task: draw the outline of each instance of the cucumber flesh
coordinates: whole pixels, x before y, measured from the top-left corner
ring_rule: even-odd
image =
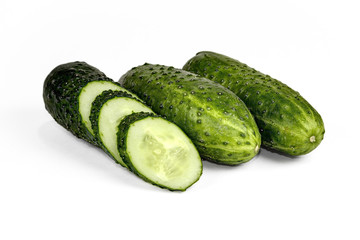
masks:
[[[198,180],[202,172],[202,164],[200,156],[192,142],[184,133],[181,129],[174,124],[157,116],[148,116],[130,124],[127,131],[126,138],[126,156],[124,160],[128,166],[130,165],[132,171],[147,181],[158,186],[173,190],[177,190],[184,191],[195,182]]]
[[[134,94],[131,93],[127,90],[123,88],[118,84],[114,82],[106,81],[94,81],[90,82],[84,87],[82,89],[79,96],[79,110],[82,120],[83,123],[91,134],[94,136],[94,132],[91,126],[91,122],[89,118],[90,117],[92,104],[96,97],[106,90],[123,91],[128,93],[137,98]]]
[[[113,158],[123,166],[126,166],[123,161],[118,152],[117,140],[117,136],[118,126],[122,119],[127,115],[131,114],[135,112],[148,112],[152,113],[151,109],[137,100],[125,97],[116,97],[109,100],[104,104],[100,110],[98,121],[99,133],[98,137],[100,141]]]

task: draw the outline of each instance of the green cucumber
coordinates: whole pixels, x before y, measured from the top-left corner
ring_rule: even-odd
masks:
[[[302,155],[310,152],[318,146],[323,139],[325,131],[323,121],[319,113],[298,93],[283,83],[248,66],[236,60],[226,56],[212,52],[201,52],[192,58],[184,65],[183,69],[200,75],[208,78],[226,87],[238,95],[245,103],[253,115],[260,130],[262,141],[264,147],[291,155]]]
[[[179,190],[183,191],[198,180],[202,172],[202,163],[198,153],[192,143],[182,131],[174,124],[158,116],[152,115],[152,110],[133,94],[123,88],[119,84],[114,82],[97,69],[83,62],[74,62],[57,66],[47,77],[44,83],[43,95],[45,107],[57,122],[75,135],[101,148],[118,163],[127,168],[145,180],[157,186],[171,190]],[[122,138],[126,145],[120,145],[118,141],[118,134],[119,128],[124,128],[124,134]],[[128,115],[137,112],[143,112],[138,116],[127,118],[121,126],[120,121]],[[119,149],[124,149],[124,156],[129,164],[130,168],[124,162],[119,153]]]
[[[118,127],[118,135],[119,151],[122,158],[131,171],[146,181],[160,187],[172,190],[184,191],[198,180],[202,173],[202,161],[194,145],[181,129],[174,124],[150,113],[134,113],[127,116],[123,119]]]
[[[93,81],[113,82],[112,80],[105,76],[106,75],[96,68],[84,62],[70,62],[72,63],[63,64],[58,66],[53,70],[50,73],[44,81],[43,92],[43,98],[45,105],[45,107],[50,114],[58,123],[76,136],[85,140],[95,145],[98,145],[93,135],[89,132],[84,123],[80,113],[80,105],[79,97],[82,90],[87,84]]]
[[[221,85],[207,79],[185,71],[161,65],[144,64],[144,65],[136,67],[127,72],[120,80],[121,85],[138,95],[142,99],[157,113],[165,117],[176,124],[188,135],[195,145],[203,158],[217,163],[229,165],[234,165],[248,161],[258,153],[260,146],[260,136],[255,121],[243,102],[232,92]]]
[[[148,112],[152,113],[152,110],[141,102],[136,99],[130,94],[126,92],[120,91],[105,90],[93,101],[90,116],[91,126],[94,133],[95,137],[105,152],[117,162],[123,166],[126,167],[118,151],[117,140],[117,136],[118,126],[124,117],[135,112]]]
[[[86,84],[82,89],[79,96],[79,110],[83,124],[84,124],[89,132],[94,136],[94,133],[91,126],[91,122],[89,118],[90,116],[92,104],[96,97],[106,90],[123,91],[128,93],[129,94],[133,97],[141,101],[138,97],[122,87],[117,83],[109,81],[93,81]]]

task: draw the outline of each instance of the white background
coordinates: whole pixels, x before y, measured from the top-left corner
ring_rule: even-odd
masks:
[[[360,239],[360,198],[359,115],[359,104],[360,22],[358,0],[324,1],[316,0],[294,1],[185,1],[74,1],[32,1],[2,0],[0,6],[0,76],[1,80],[0,107],[0,239],[244,239],[248,240],[257,239]],[[46,76],[55,66],[70,61],[81,60],[95,66],[115,80],[132,67],[148,62],[180,67],[197,52],[204,50],[211,50],[231,56],[284,82],[301,93],[322,114],[326,130],[325,139],[317,149],[304,157],[290,158],[263,150],[251,161],[238,167],[227,167],[204,162],[203,177],[184,193],[163,190],[146,183],[115,163],[101,151],[76,138],[57,124],[45,110],[42,98],[42,85]]]

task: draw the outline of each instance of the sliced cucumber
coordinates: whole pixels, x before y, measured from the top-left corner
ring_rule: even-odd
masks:
[[[106,152],[119,163],[123,166],[126,167],[122,159],[119,154],[118,150],[117,141],[117,136],[118,126],[122,119],[126,116],[135,112],[148,112],[152,113],[151,109],[139,101],[135,99],[132,95],[122,91],[118,91],[106,90],[96,98],[92,104],[90,119],[95,136],[98,141],[105,152]]]
[[[43,87],[43,98],[46,109],[56,121],[59,124],[76,136],[98,147],[98,144],[95,138],[87,129],[82,120],[80,112],[79,101],[79,96],[82,90],[89,82],[98,81],[114,82],[98,69],[84,62],[69,62],[71,63],[62,64],[53,69],[45,79]]]
[[[48,75],[44,83],[43,93],[43,97],[46,109],[57,122],[76,136],[85,140],[92,144],[101,148],[121,165],[127,167],[123,161],[119,154],[118,138],[117,133],[120,121],[127,115],[138,111],[149,112],[153,111],[134,96],[119,86],[97,69],[83,62],[74,62],[58,66]],[[175,140],[170,141],[166,138],[159,137],[165,135],[164,130],[168,129],[169,133],[175,132],[165,125],[159,125],[154,128],[154,133],[146,135],[145,142],[140,147],[140,153],[151,155],[153,144],[155,153],[163,153],[167,153],[161,158],[162,162],[155,164],[150,164],[150,170],[143,170],[142,175],[150,181],[173,190],[184,190],[199,178],[197,176],[189,175],[189,173],[196,172],[200,176],[202,169],[196,171],[190,168],[194,165],[198,170],[201,163],[192,164],[192,156],[196,156],[196,161],[200,161],[199,157],[194,149],[190,151],[183,150],[183,144],[179,144],[179,147],[168,148],[176,143]],[[168,181],[154,181],[154,173],[158,172],[161,179],[172,179]],[[190,160],[185,160],[183,165],[177,166],[177,162],[183,157]],[[156,130],[160,126],[163,131],[156,134]],[[144,130],[153,128],[151,126],[147,126]],[[107,89],[118,90],[123,91],[112,91]],[[139,129],[136,124],[135,129]],[[132,143],[128,145],[132,148]]]
[[[117,83],[108,81],[93,81],[88,83],[85,87],[83,87],[79,95],[79,110],[82,120],[83,123],[91,134],[94,136],[94,134],[93,130],[91,126],[91,122],[89,118],[90,116],[92,104],[96,97],[106,90],[112,90],[123,91],[128,93],[133,96],[133,97],[138,99],[136,95],[130,92],[122,87]]]
[[[184,191],[198,180],[202,173],[202,164],[200,156],[192,142],[178,126],[158,116],[147,113],[134,113],[124,118],[119,125],[118,138],[119,151],[123,160],[130,170],[146,181],[163,188],[174,190]]]

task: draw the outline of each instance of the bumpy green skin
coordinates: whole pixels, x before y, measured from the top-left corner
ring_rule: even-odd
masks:
[[[221,85],[192,73],[170,67],[160,65],[144,64],[129,71],[119,80],[123,86],[136,94],[146,102],[153,110],[153,111],[178,125],[189,137],[197,148],[202,158],[219,164],[234,165],[248,161],[257,154],[261,143],[259,131],[253,118],[243,102],[233,93]]]
[[[133,99],[137,100],[134,96],[126,92],[122,91],[119,91],[107,90],[103,92],[101,93],[103,94],[98,95],[92,104],[90,116],[89,117],[91,124],[95,137],[96,140],[101,148],[112,158],[117,162],[105,146],[103,145],[99,135],[99,129],[98,120],[100,112],[101,109],[104,104],[111,99],[119,97],[124,97]]]
[[[91,66],[84,62],[70,62],[72,63],[63,64],[58,66],[53,70],[50,73],[45,80],[43,88],[43,99],[47,110],[58,123],[76,136],[85,140],[95,145],[98,145],[97,141],[87,129],[83,123],[79,111],[79,95],[82,89],[88,82],[100,80],[101,81],[113,81],[106,77],[105,74],[96,68]]]
[[[128,131],[132,124],[136,122],[149,117],[154,118],[160,118],[162,117],[152,114],[154,113],[137,112],[126,116],[121,122],[119,125],[117,136],[118,138],[118,148],[120,155],[122,158],[124,162],[132,172],[141,178],[145,181],[150,183],[161,188],[167,189],[171,191],[184,191],[191,186],[196,182],[197,182],[202,174],[202,170],[201,172],[196,180],[190,185],[183,189],[174,189],[168,186],[165,186],[154,182],[149,179],[138,171],[134,166],[131,161],[131,159],[127,152],[127,148],[126,141],[128,133]]]
[[[300,94],[281,82],[252,68],[236,60],[223,55],[211,52],[200,52],[186,63],[183,69],[190,71],[217,82],[226,87],[238,95],[245,103],[255,118],[261,134],[263,146],[267,148],[282,152],[291,155],[300,155],[308,153],[317,147],[322,140],[325,132],[322,118],[319,114]]]

